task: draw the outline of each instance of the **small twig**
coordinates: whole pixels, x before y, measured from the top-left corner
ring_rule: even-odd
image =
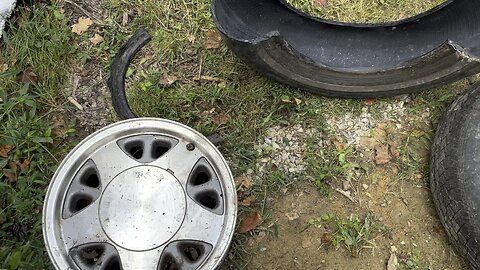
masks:
[[[86,10],[82,7],[76,3],[72,1],[68,0],[65,0],[65,2],[75,6],[76,7],[81,11],[88,17],[92,18],[96,24],[103,25],[101,26],[105,25],[105,23],[97,17]]]
[[[356,203],[356,202],[350,194],[344,191],[339,189],[336,189],[334,190],[341,194],[347,198],[351,201],[355,203]]]
[[[263,216],[263,214],[265,209],[266,203],[266,201],[267,193],[265,188],[264,192],[264,196],[262,204],[262,208],[261,212]]]
[[[199,71],[198,73],[197,80],[200,80],[202,74],[203,68],[203,60],[202,56],[200,56]]]
[[[53,158],[56,163],[57,163],[59,162],[57,158],[42,144],[40,142],[38,145],[42,148]]]
[[[223,80],[212,76],[204,75],[200,75],[202,76],[197,76],[199,77],[194,78],[194,80],[199,81],[216,82],[223,82]]]
[[[400,197],[400,199],[408,208],[409,205],[405,198],[404,197]]]
[[[299,233],[303,233],[305,231],[312,226],[310,225],[312,224],[308,224],[305,226],[304,227],[302,230],[301,229]]]
[[[83,106],[76,100],[72,97],[68,97],[67,100],[71,103],[78,109],[81,111],[83,111]]]

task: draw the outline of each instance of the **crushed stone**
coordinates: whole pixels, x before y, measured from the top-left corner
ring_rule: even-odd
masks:
[[[408,95],[403,95],[390,102],[383,102],[376,105],[376,109],[380,111],[380,113],[375,115],[370,112],[370,107],[366,106],[362,108],[360,115],[355,115],[351,113],[347,113],[344,115],[325,115],[328,129],[332,134],[344,139],[348,145],[356,146],[360,146],[360,138],[363,137],[368,136],[372,129],[376,127],[378,123],[387,122],[391,122],[399,129],[403,128],[402,124],[409,120],[410,120],[405,105],[412,101]],[[428,108],[423,112],[421,112],[415,116],[417,121],[420,119],[427,119],[430,114]]]
[[[247,175],[249,175],[253,178],[263,176],[264,174],[273,170],[281,170],[289,174],[293,175],[301,173],[305,171],[308,165],[304,158],[307,147],[307,140],[310,138],[315,138],[315,142],[321,147],[323,143],[321,139],[323,135],[321,132],[314,128],[304,128],[299,124],[291,126],[275,126],[268,129],[267,135],[260,144],[255,147],[258,153],[260,158],[255,168],[255,170],[251,169],[247,171]]]

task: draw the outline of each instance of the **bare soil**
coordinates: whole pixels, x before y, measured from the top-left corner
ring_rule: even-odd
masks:
[[[353,203],[338,192],[327,198],[321,196],[316,187],[309,183],[301,182],[293,187],[284,195],[276,197],[273,204],[274,219],[278,227],[278,237],[272,233],[262,239],[263,234],[258,234],[252,238],[256,241],[249,241],[249,250],[252,254],[248,269],[356,269],[360,270],[375,269],[385,269],[390,255],[391,245],[396,247],[399,260],[407,261],[412,254],[418,254],[419,261],[416,269],[467,269],[463,263],[450,246],[436,214],[426,182],[422,179],[417,179],[411,183],[391,183],[391,176],[398,172],[394,169],[386,167],[380,169],[382,176],[377,184],[365,190],[359,187],[361,202]],[[357,258],[353,258],[344,248],[337,250],[328,244],[322,242],[322,235],[327,232],[324,228],[318,228],[311,226],[304,230],[310,219],[317,217],[323,213],[335,213],[344,219],[352,213],[363,215],[369,210],[373,211],[378,221],[390,229],[386,235],[379,234],[372,242],[372,248],[366,248]],[[371,194],[371,198],[365,194]]]

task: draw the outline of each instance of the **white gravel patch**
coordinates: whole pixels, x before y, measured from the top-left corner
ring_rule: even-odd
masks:
[[[347,144],[350,145],[356,146],[360,145],[360,137],[370,136],[370,131],[378,125],[376,124],[388,122],[393,123],[398,129],[402,129],[402,125],[408,124],[407,113],[405,105],[410,102],[410,98],[407,96],[400,96],[392,102],[377,104],[375,109],[381,111],[380,115],[373,115],[370,111],[371,107],[365,106],[362,110],[361,114],[357,116],[347,112],[345,115],[327,115],[325,116],[328,128],[331,133],[344,139]],[[429,116],[428,108],[427,111],[415,116],[417,118],[425,118]]]
[[[255,147],[260,157],[260,159],[256,166],[255,171],[251,169],[247,171],[247,175],[261,176],[276,169],[281,170],[287,173],[294,174],[303,173],[306,169],[308,164],[304,159],[305,152],[307,148],[307,139],[314,137],[322,137],[322,134],[317,129],[311,128],[307,129],[298,124],[296,125],[284,127],[276,126],[271,128],[267,131],[267,135],[261,143]],[[322,140],[318,138],[319,144],[322,144]]]

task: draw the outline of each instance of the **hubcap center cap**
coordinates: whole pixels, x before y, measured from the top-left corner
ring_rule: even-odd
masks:
[[[171,174],[165,170],[152,166],[139,166],[127,170],[116,176],[106,188],[101,198],[99,209],[99,214],[102,227],[109,238],[117,245],[130,250],[140,251],[152,249],[163,245],[175,235],[182,224],[186,210],[186,201],[184,189],[179,181]]]

